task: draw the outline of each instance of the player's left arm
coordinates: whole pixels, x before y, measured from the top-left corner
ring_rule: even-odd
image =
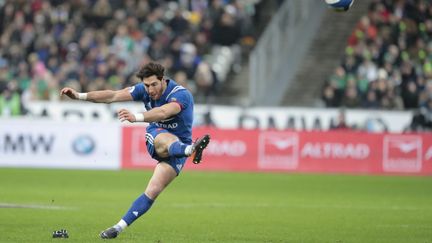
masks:
[[[181,106],[179,103],[175,102],[171,102],[162,106],[154,108],[148,111],[140,113],[136,113],[134,114],[129,111],[125,109],[121,109],[118,113],[118,117],[120,121],[139,122],[156,122],[167,119],[171,117],[176,115],[181,112]]]

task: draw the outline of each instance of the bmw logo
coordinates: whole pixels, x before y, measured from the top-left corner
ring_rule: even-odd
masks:
[[[79,155],[87,155],[92,153],[95,149],[95,142],[91,137],[87,135],[83,135],[78,137],[73,141],[72,146],[74,152]]]

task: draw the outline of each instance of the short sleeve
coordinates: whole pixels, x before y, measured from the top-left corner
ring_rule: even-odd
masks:
[[[174,92],[167,97],[167,103],[174,102],[178,103],[181,107],[182,110],[188,107],[191,101],[191,97],[189,92],[186,89],[182,88],[184,89],[180,89]]]
[[[133,86],[129,87],[129,91],[134,101],[140,101],[144,99],[146,95],[146,92],[143,84],[141,83],[139,83]]]

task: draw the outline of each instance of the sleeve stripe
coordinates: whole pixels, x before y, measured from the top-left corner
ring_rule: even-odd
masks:
[[[176,101],[171,101],[171,102],[176,103],[181,107],[179,108],[183,109],[183,106],[180,102]]]
[[[174,87],[172,91],[167,95],[166,100],[167,102],[169,97],[169,96],[176,92],[180,90],[184,90],[185,88],[181,86],[177,86],[175,87]]]

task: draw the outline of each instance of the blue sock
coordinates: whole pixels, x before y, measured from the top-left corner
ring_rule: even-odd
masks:
[[[168,152],[170,156],[179,157],[183,157],[187,156],[185,152],[187,145],[179,141],[177,141],[173,143],[169,146]]]
[[[147,195],[143,194],[135,200],[128,211],[123,217],[122,219],[126,222],[128,226],[130,225],[138,218],[146,212],[147,212],[152,205],[154,201],[146,196]]]

